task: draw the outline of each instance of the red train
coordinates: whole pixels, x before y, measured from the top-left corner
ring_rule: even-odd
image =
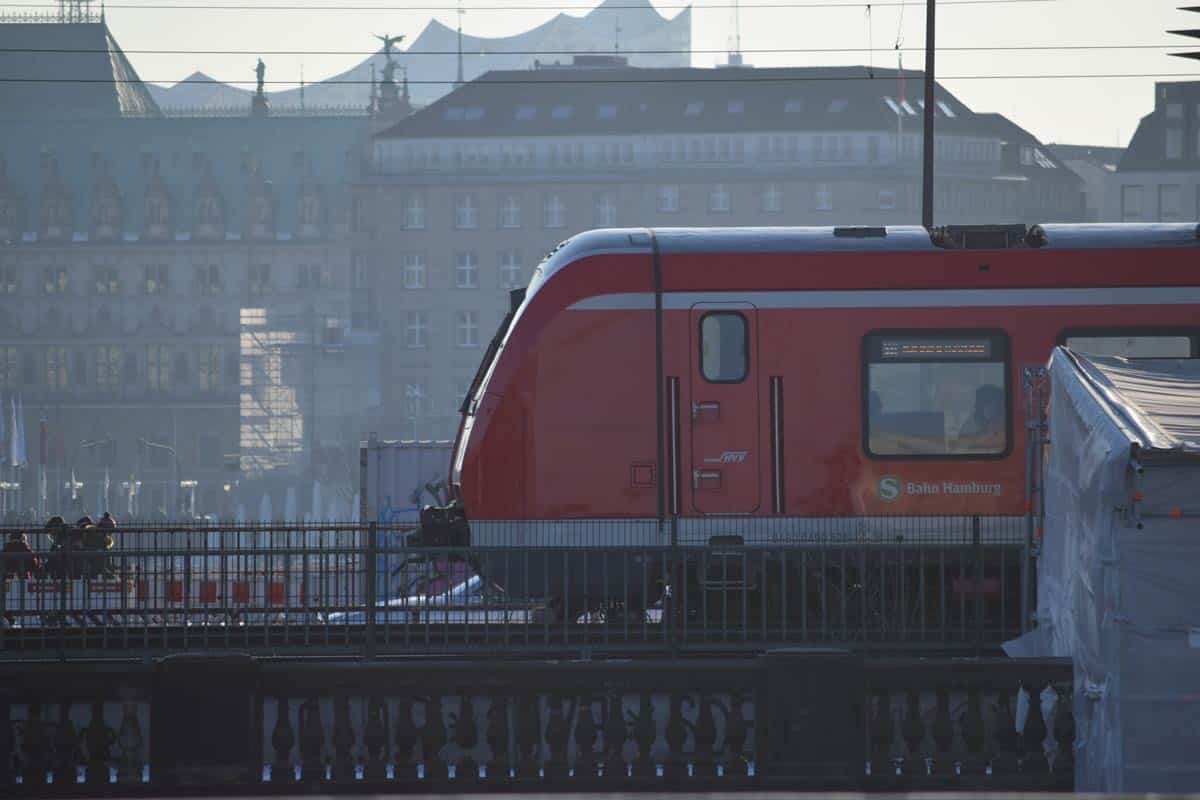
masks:
[[[1200,231],[1194,224],[1004,226],[981,228],[839,228],[598,230],[572,237],[545,258],[490,347],[464,406],[451,473],[452,493],[472,519],[679,518],[743,515],[760,517],[967,514],[1022,515],[1026,506],[1022,367],[1043,364],[1056,342],[1090,352],[1189,357],[1200,356]]]

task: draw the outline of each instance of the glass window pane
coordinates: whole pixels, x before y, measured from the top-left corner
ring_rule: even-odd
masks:
[[[867,407],[868,451],[875,456],[974,456],[1003,454],[1007,449],[1007,387],[1003,340],[997,337],[943,338],[923,334],[911,337],[890,336],[873,339],[867,377],[868,398]]]
[[[747,376],[747,327],[745,318],[739,313],[710,313],[703,317],[701,324],[701,344],[702,372],[705,379],[711,382],[739,382]]]
[[[1133,358],[1192,358],[1192,343],[1190,337],[1183,335],[1175,336],[1079,336],[1066,338],[1067,348],[1090,355],[1103,356],[1119,356]]]

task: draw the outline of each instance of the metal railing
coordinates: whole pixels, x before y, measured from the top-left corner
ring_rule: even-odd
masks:
[[[208,650],[362,655],[499,652],[606,653],[759,651],[782,644],[816,643],[887,652],[995,653],[1002,642],[1019,634],[1026,543],[1023,518],[975,517],[889,518],[715,518],[696,520],[471,521],[471,546],[417,546],[413,527],[369,525],[157,525],[53,538],[41,530],[28,535],[30,552],[5,552],[0,597],[0,658],[65,658]]]

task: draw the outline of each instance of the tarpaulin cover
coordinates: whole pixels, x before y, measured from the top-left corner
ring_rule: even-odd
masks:
[[[1088,358],[1059,347],[1050,360],[1049,448],[1046,457],[1044,538],[1038,569],[1038,630],[1023,643],[1025,654],[1071,656],[1075,665],[1076,789],[1082,791],[1189,792],[1200,788],[1200,360]]]

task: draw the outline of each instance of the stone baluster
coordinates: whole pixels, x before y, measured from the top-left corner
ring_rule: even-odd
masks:
[[[384,699],[375,695],[366,699],[366,718],[363,729],[363,741],[365,753],[364,778],[373,781],[382,781],[387,779],[389,756],[388,710]]]
[[[54,749],[53,769],[56,783],[68,787],[76,782],[76,769],[84,762],[80,750],[80,739],[70,715],[71,701],[65,700],[60,703],[60,715],[53,739]]]
[[[475,717],[475,709],[472,697],[468,694],[462,696],[460,703],[460,712],[454,720],[454,740],[460,752],[460,763],[456,769],[456,778],[469,780],[478,778],[478,765],[474,752],[479,742],[478,729]]]
[[[1021,752],[1020,757],[1020,768],[1022,772],[1045,774],[1049,772],[1049,764],[1046,757],[1045,742],[1048,732],[1043,715],[1040,691],[1036,687],[1028,690],[1029,698],[1029,711],[1022,730],[1019,744]]]
[[[967,708],[960,717],[960,729],[967,753],[963,768],[967,773],[977,773],[985,769],[987,758],[985,751],[987,745],[985,724],[983,716],[981,690],[973,686],[967,692]]]
[[[485,738],[491,756],[486,765],[488,778],[500,777],[502,770],[517,768],[511,757],[509,742],[509,703],[507,695],[497,692],[492,695],[486,718]]]
[[[334,697],[334,714],[332,738],[333,750],[333,759],[331,779],[335,781],[347,782],[355,780],[355,767],[354,752],[355,738],[350,708],[350,696],[342,694]]]
[[[1076,732],[1076,725],[1073,710],[1073,696],[1069,685],[1065,690],[1056,688],[1057,699],[1053,729],[1054,735],[1057,745],[1053,766],[1055,774],[1073,775],[1075,766],[1074,747]]]
[[[664,776],[674,776],[687,775],[687,757],[685,750],[689,725],[683,714],[683,703],[689,699],[687,695],[680,693],[672,693],[669,697],[669,708],[668,717],[664,731],[664,739],[668,751],[664,761]]]
[[[997,698],[994,733],[995,753],[991,760],[993,773],[1010,774],[1017,770],[1017,749],[1019,741],[1012,709],[1009,691],[1001,688]]]
[[[443,751],[447,743],[448,739],[441,703],[442,699],[440,695],[435,695],[424,701],[425,721],[421,730],[422,760],[424,767],[424,777],[428,779],[448,777],[443,758]]]
[[[578,698],[578,716],[575,728],[575,739],[578,750],[578,758],[576,762],[576,775],[584,777],[595,777],[597,772],[597,763],[595,750],[599,736],[599,728],[596,723],[593,713],[594,695],[584,694]]]
[[[412,705],[407,697],[401,697],[397,703],[393,735],[395,746],[394,762],[395,766],[395,775],[397,779],[408,779],[416,776],[413,771],[414,763],[414,752],[418,739],[418,731],[413,722],[412,713]]]
[[[133,702],[125,702],[123,709],[122,718],[117,734],[116,743],[119,751],[118,770],[118,781],[123,784],[138,782],[141,777],[142,767],[146,760],[143,750],[145,741],[137,711],[137,705]]]
[[[693,728],[694,746],[694,758],[697,773],[705,777],[715,776],[717,772],[717,765],[720,759],[716,749],[717,734],[715,717],[713,713],[714,706],[720,706],[724,711],[724,706],[710,694],[703,692],[699,694],[697,718]]]
[[[955,732],[950,710],[950,691],[945,688],[938,688],[936,692],[936,708],[931,731],[933,741],[936,749],[934,758],[932,771],[942,774],[958,771],[960,764],[953,758]]]
[[[548,698],[548,716],[545,734],[549,755],[544,770],[547,775],[553,774],[557,777],[565,776],[568,771],[568,743],[571,730],[571,719],[574,703],[571,710],[564,716],[563,707],[564,698],[561,693],[551,693]]]
[[[325,734],[321,714],[321,706],[319,698],[314,695],[305,700],[299,707],[299,746],[301,778],[304,782],[318,782],[324,779],[325,767],[323,756]],[[274,780],[281,781],[285,779],[285,775],[276,775]]]
[[[41,703],[30,703],[27,708],[28,717],[24,725],[21,738],[23,755],[22,776],[25,783],[32,785],[43,784],[50,766],[51,740],[50,733],[43,717],[44,712]]]
[[[728,771],[733,774],[746,774],[749,759],[746,750],[746,745],[749,737],[750,725],[744,714],[744,696],[739,692],[732,692],[729,697],[729,711],[726,719],[725,736],[725,751]]]
[[[638,746],[638,755],[634,770],[636,774],[644,776],[653,776],[655,772],[654,756],[652,751],[657,735],[653,703],[653,696],[651,692],[647,691],[640,694],[639,711],[632,717],[634,725],[634,737]]]
[[[604,775],[611,779],[624,778],[627,771],[623,754],[629,731],[624,715],[623,706],[623,695],[619,692],[615,692],[608,697],[603,720],[604,760]]]
[[[537,774],[543,763],[542,742],[542,724],[540,704],[540,696],[536,693],[529,693],[520,697],[518,711],[517,738],[518,760],[518,775],[522,777],[530,777]]]
[[[916,689],[910,689],[906,692],[905,715],[901,724],[901,735],[905,745],[906,753],[901,762],[902,769],[909,774],[917,774],[921,771],[927,771],[922,747],[926,733],[924,721],[921,714],[920,699],[920,691]]]
[[[98,700],[92,703],[90,719],[82,734],[87,753],[87,782],[96,785],[103,785],[109,783],[109,769],[112,758],[112,750],[116,740],[116,732],[104,722],[104,701]]]
[[[271,773],[271,778],[274,783],[290,782],[293,778],[293,770],[291,753],[296,741],[290,718],[290,710],[288,698],[281,696],[276,696],[275,700],[276,708],[276,720],[271,736],[271,743],[274,757]]]
[[[871,724],[871,759],[870,766],[872,774],[882,774],[890,760],[895,731],[892,710],[891,696],[888,690],[884,689],[879,691],[876,696],[875,709]]]

